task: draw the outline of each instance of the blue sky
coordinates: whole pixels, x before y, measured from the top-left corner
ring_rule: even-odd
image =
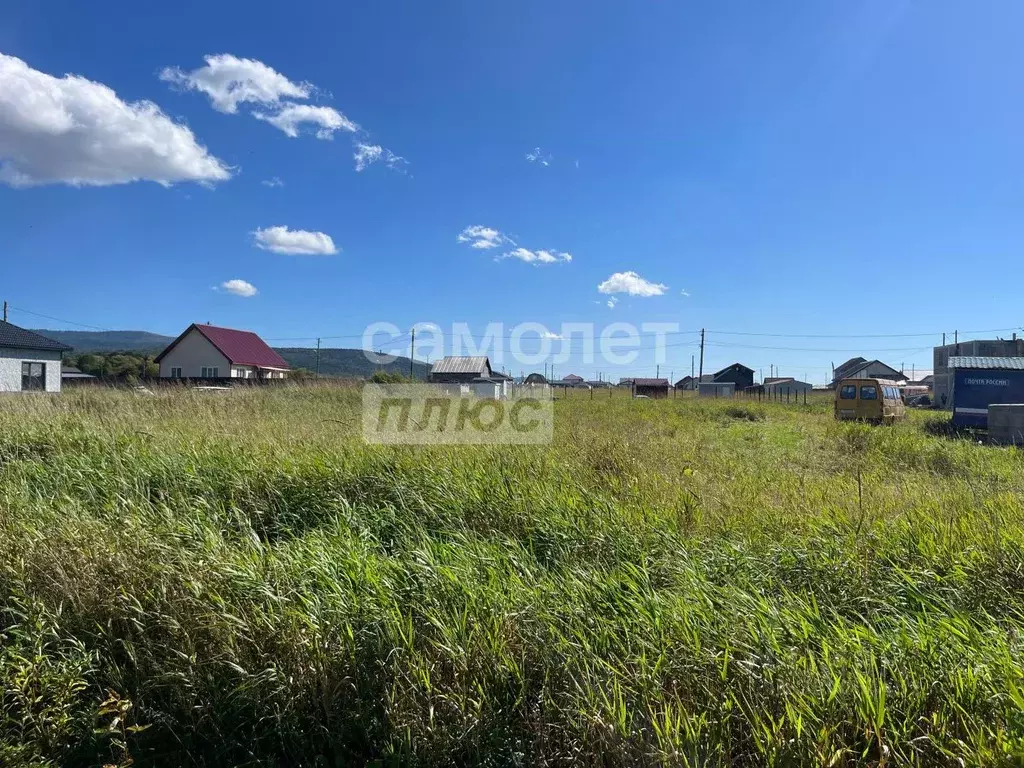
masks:
[[[733,362],[821,382],[831,365],[856,354],[929,369],[934,334],[1018,327],[1024,221],[1021,3],[867,2],[703,3],[539,2],[495,3],[178,3],[139,10],[138,3],[7,2],[0,11],[0,227],[0,292],[13,306],[93,326],[176,334],[193,320],[250,329],[270,339],[358,335],[371,322],[469,324],[540,322],[557,331],[564,322],[678,322],[682,331],[709,328],[705,370]],[[654,374],[653,357],[646,353],[633,366],[558,364],[559,373]],[[674,336],[661,372],[688,373],[695,335]],[[12,311],[11,321],[34,327],[76,327]],[[458,235],[473,226],[495,231],[479,249]],[[223,87],[230,72],[252,75],[241,92]],[[246,298],[219,286],[243,280],[259,292]],[[357,144],[377,160],[358,172],[353,155]],[[324,343],[357,346],[356,337]]]

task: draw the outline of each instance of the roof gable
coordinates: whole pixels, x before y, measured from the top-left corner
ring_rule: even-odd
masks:
[[[31,331],[19,327],[5,321],[0,321],[0,347],[52,351],[70,351],[71,347]]]
[[[232,365],[252,366],[262,368],[289,369],[289,365],[277,352],[272,349],[256,334],[252,332],[193,323],[188,328],[154,359],[158,364],[180,341],[192,331],[196,331],[209,341]]]

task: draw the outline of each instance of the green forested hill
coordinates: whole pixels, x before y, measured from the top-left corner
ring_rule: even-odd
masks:
[[[167,346],[174,338],[142,331],[70,331],[41,329],[34,331],[73,347],[72,355],[76,357],[86,353],[105,355],[116,352],[131,353],[136,357],[154,356]],[[410,372],[410,362],[408,357],[399,357],[390,365],[377,366],[361,349],[321,348],[320,353],[320,375],[343,377],[369,377],[379,369],[408,376]],[[293,368],[303,368],[313,371],[316,367],[316,350],[312,348],[290,347],[276,349]],[[429,369],[428,364],[418,361],[413,365],[414,377],[423,378]]]

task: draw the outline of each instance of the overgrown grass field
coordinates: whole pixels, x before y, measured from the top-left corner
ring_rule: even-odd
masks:
[[[805,406],[682,399],[571,398],[556,403],[556,442],[546,447],[424,448],[366,446],[359,436],[359,390],[314,386],[224,393],[69,391],[60,396],[0,398],[0,765],[565,765],[1020,765],[1024,752],[1024,452],[933,436],[924,413],[890,429],[836,423],[823,400]]]

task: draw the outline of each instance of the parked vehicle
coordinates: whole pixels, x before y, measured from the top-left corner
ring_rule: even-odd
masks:
[[[853,420],[879,424],[890,424],[906,418],[906,407],[902,399],[898,384],[890,380],[870,378],[848,378],[840,381],[836,387],[834,412],[836,420]]]
[[[924,408],[931,407],[932,403],[930,395],[922,394],[912,398],[908,401],[908,405],[915,407]]]

